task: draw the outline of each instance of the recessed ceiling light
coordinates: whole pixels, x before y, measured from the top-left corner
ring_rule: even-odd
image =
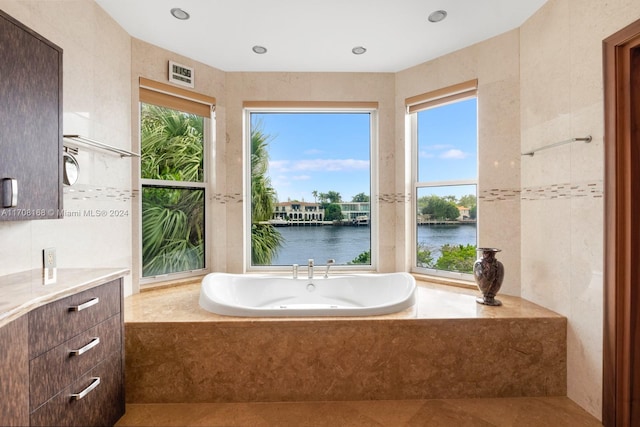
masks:
[[[445,19],[448,13],[444,10],[438,10],[433,12],[428,16],[428,20],[433,23],[436,23],[441,21]]]
[[[188,20],[190,17],[189,13],[179,8],[173,8],[169,11],[174,17],[180,20]]]
[[[352,53],[356,55],[360,55],[365,53],[367,49],[361,46],[357,46],[352,49]]]
[[[267,52],[267,48],[263,47],[265,46],[256,45],[252,47],[253,52],[254,52],[257,54],[264,54]]]

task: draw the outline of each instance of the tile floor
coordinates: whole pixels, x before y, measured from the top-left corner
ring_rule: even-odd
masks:
[[[125,416],[117,423],[116,427],[141,427],[145,426],[270,427],[275,426],[290,427],[352,427],[356,426],[371,427],[377,426],[480,427],[580,427],[601,426],[600,422],[566,397],[544,397],[538,398],[445,399],[428,400],[303,402],[167,404],[128,404]]]

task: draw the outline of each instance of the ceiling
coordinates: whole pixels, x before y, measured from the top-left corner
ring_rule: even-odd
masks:
[[[396,72],[460,49],[518,27],[544,4],[547,0],[134,0],[96,0],[98,4],[132,36],[225,71],[372,72]],[[428,15],[437,10],[446,10],[447,18],[437,23],[428,22]],[[172,8],[180,8],[190,14],[190,20],[178,20],[169,13]],[[352,48],[363,45],[367,50],[363,55],[353,55]],[[267,53],[259,55],[251,50],[256,45],[267,47]]]

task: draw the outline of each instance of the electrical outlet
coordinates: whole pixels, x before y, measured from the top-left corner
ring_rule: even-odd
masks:
[[[43,251],[43,260],[44,268],[47,269],[51,269],[56,268],[56,255],[55,248],[45,248]]]

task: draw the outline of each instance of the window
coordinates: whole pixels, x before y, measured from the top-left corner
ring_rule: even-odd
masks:
[[[471,279],[473,264],[476,260],[477,232],[477,113],[476,80],[415,97],[406,100],[411,124],[414,153],[414,186],[413,209],[415,221],[413,270],[441,276]]]
[[[337,267],[345,269],[375,269],[375,233],[371,232],[376,219],[375,204],[371,202],[373,169],[371,162],[376,130],[376,104],[358,105],[335,105],[319,108],[279,107],[273,103],[267,106],[255,107],[246,102],[247,191],[251,196],[251,203],[247,203],[247,270],[278,269],[295,264],[304,265],[312,258],[318,266],[333,258]]]
[[[200,272],[206,268],[206,212],[208,164],[207,158],[210,142],[210,130],[211,100],[203,97],[205,102],[186,99],[187,91],[159,83],[141,79],[140,101],[141,189],[141,241],[142,277],[152,280],[165,275],[184,276]],[[176,90],[178,95],[168,94],[167,90]]]

